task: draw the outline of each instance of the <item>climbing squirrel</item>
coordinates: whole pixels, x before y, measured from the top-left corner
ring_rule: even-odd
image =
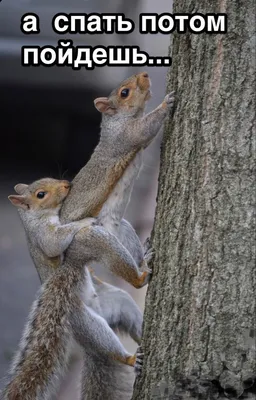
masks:
[[[34,182],[31,185],[19,184],[15,186],[14,190],[22,195],[13,195],[7,196],[14,206],[20,208],[20,215],[23,222],[26,233],[38,250],[38,252],[42,257],[45,255],[51,259],[59,258],[61,263],[64,251],[68,248],[76,233],[81,229],[89,226],[95,220],[88,218],[62,225],[59,220],[59,213],[62,203],[66,197],[71,187],[71,183],[66,180],[57,180],[50,178],[46,178]]]
[[[133,76],[120,84],[119,88],[113,91],[108,98],[100,98],[95,100],[95,106],[102,113],[101,136],[100,142],[89,162],[73,181],[74,187],[79,180],[83,178],[86,171],[96,154],[98,159],[104,154],[114,153],[109,162],[116,157],[123,157],[128,148],[136,149],[135,154],[130,152],[131,160],[114,187],[97,215],[97,223],[101,225],[106,229],[117,236],[119,241],[124,245],[140,266],[146,258],[146,264],[151,258],[153,253],[147,240],[143,250],[139,239],[131,225],[123,219],[126,208],[129,201],[134,182],[138,175],[142,164],[143,149],[151,142],[158,132],[164,120],[174,103],[174,92],[167,95],[163,103],[150,114],[143,116],[145,106],[150,97],[150,82],[147,72]],[[132,387],[132,382],[124,367],[112,360],[108,359],[100,354],[91,358],[88,354],[84,359],[82,390],[84,400],[98,400],[107,398],[124,400],[131,397]],[[64,204],[63,212],[68,203],[73,204],[72,192]],[[102,390],[98,390],[100,382],[106,382],[100,385]],[[115,171],[117,163],[112,167]]]
[[[145,106],[150,97],[150,80],[147,73],[142,73],[133,76],[120,84],[118,88],[113,91],[108,98],[95,99],[95,106],[103,113],[103,117],[100,141],[88,163],[81,170],[75,178],[70,192],[61,209],[60,218],[62,223],[78,220],[90,216],[98,216],[102,217],[101,223],[104,224],[104,212],[99,215],[104,203],[111,195],[119,182],[123,191],[123,195],[127,195],[126,200],[121,205],[119,215],[123,213],[127,204],[132,186],[139,169],[135,156],[153,140],[174,102],[173,94],[168,95],[160,106],[150,114],[143,116]],[[119,241],[128,249],[139,266],[144,257],[143,250],[135,232],[127,221],[121,219],[121,224],[117,223]],[[52,259],[41,257],[33,244],[29,242],[30,252],[42,282],[53,273],[60,264],[60,258]],[[84,230],[80,230],[75,237],[70,247],[76,249],[79,256],[83,258]],[[110,231],[114,225],[110,223]],[[125,178],[126,169],[128,172]],[[123,177],[123,182],[119,179]]]
[[[84,358],[81,381],[81,400],[103,400],[107,399],[116,400],[130,400],[132,396],[133,386],[135,375],[140,375],[143,364],[143,351],[140,346],[142,334],[142,325],[143,319],[141,311],[133,299],[126,291],[102,281],[97,278],[91,270],[93,283],[100,303],[100,315],[103,316],[111,328],[117,333],[129,334],[130,336],[139,346],[136,353],[136,364],[134,371],[129,367],[114,360],[106,354],[84,350]]]
[[[74,179],[71,191],[64,203],[59,216],[63,222],[79,220],[85,217],[97,217],[97,222],[110,232],[118,236],[119,241],[124,245],[134,258],[138,265],[146,265],[150,257],[150,249],[145,250],[148,257],[144,264],[145,252],[136,233],[131,225],[123,219],[126,208],[129,201],[132,189],[141,167],[143,150],[150,144],[157,134],[174,103],[174,91],[167,95],[162,103],[149,114],[144,115],[146,105],[151,96],[151,83],[147,71],[132,76],[124,81],[114,90],[110,93],[109,97],[101,97],[94,100],[96,109],[102,113],[100,140],[91,158]]]
[[[100,141],[87,164],[83,167],[73,180],[71,189],[60,210],[60,220],[62,224],[80,220],[86,217],[100,217],[97,222],[119,236],[119,241],[128,249],[138,266],[146,267],[147,261],[144,256],[144,250],[134,230],[127,221],[121,220],[129,199],[134,180],[138,173],[140,166],[141,151],[148,146],[157,134],[174,103],[173,93],[168,94],[160,105],[149,114],[144,115],[145,107],[151,95],[150,89],[151,85],[150,79],[146,71],[132,76],[123,82],[107,97],[102,97],[95,100],[95,106],[101,112],[103,117],[101,126]],[[42,282],[60,266],[61,260],[57,258],[51,259],[43,259],[34,248],[33,243],[29,243],[30,253]],[[77,248],[79,257],[83,257],[84,230],[80,230],[76,235],[71,245]],[[17,187],[18,194],[23,194],[18,190],[24,186]],[[145,282],[150,277],[145,275]]]
[[[16,400],[48,399],[56,389],[58,379],[65,370],[68,360],[70,345],[73,338],[83,347],[88,354],[100,354],[124,364],[136,367],[136,355],[132,355],[127,352],[111,328],[115,329],[115,318],[111,323],[111,311],[104,310],[110,314],[104,319],[101,315],[100,303],[97,307],[97,313],[93,308],[93,300],[85,299],[86,294],[93,292],[92,279],[87,269],[84,268],[84,263],[92,261],[102,261],[125,266],[129,269],[133,260],[114,236],[107,232],[101,227],[93,225],[94,219],[88,218],[76,223],[61,225],[59,219],[60,206],[67,195],[70,188],[69,182],[46,178],[35,182],[27,187],[21,186],[15,188],[23,195],[13,195],[9,196],[10,201],[22,211],[22,218],[26,225],[27,232],[34,235],[34,246],[42,252],[46,251],[54,257],[61,256],[61,252],[67,250],[67,256],[60,268],[45,281],[40,290],[37,298],[32,307],[18,353],[11,368],[9,382],[3,392],[3,399]],[[69,251],[69,246],[76,233],[82,229],[88,234],[89,246],[99,247],[97,259],[87,251],[87,259],[77,257],[76,249]],[[139,341],[140,332],[134,332],[134,337]],[[99,285],[103,284],[97,278],[93,277]]]
[[[77,221],[65,224],[61,224],[59,218],[59,214],[62,202],[67,195],[71,187],[71,183],[50,178],[44,178],[29,185],[25,184],[17,184],[14,189],[18,195],[11,195],[7,198],[18,208],[19,214],[25,229],[29,249],[33,259],[43,265],[54,267],[63,261],[65,257],[65,252],[77,233],[89,224],[92,224],[91,229],[83,231],[83,243],[79,243],[74,246],[77,260],[86,264],[87,259],[96,260],[102,259],[105,256],[104,264],[114,273],[124,278],[135,287],[143,287],[147,282],[150,274],[148,270],[140,271],[134,259],[116,237],[101,227],[95,225],[95,219],[87,218]],[[106,253],[111,245],[114,246],[112,252],[115,250],[124,261],[120,264],[108,262]],[[40,230],[38,228],[40,220]]]

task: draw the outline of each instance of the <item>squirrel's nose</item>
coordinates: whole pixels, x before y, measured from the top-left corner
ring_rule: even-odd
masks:
[[[142,72],[137,75],[138,78],[149,78],[149,74],[145,71]]]
[[[149,74],[145,71],[143,72],[138,74],[137,77],[137,83],[140,89],[144,91],[149,89],[151,85],[150,79],[149,78]]]
[[[149,78],[149,74],[145,71],[140,73],[139,73],[135,75],[137,79],[138,78]]]

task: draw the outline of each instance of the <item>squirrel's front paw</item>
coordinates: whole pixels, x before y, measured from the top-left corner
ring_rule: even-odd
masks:
[[[175,92],[173,91],[171,92],[165,96],[164,102],[165,102],[169,109],[170,109],[174,106],[175,98],[174,96]]]
[[[144,250],[144,255],[143,260],[140,266],[140,270],[143,271],[147,271],[151,276],[152,272],[151,268],[149,268],[148,264],[150,263],[155,253],[153,249],[150,244],[150,238],[147,238],[143,246]],[[150,279],[150,276],[149,277]]]
[[[147,237],[147,238],[144,243],[143,246],[144,251],[145,253],[143,254],[147,254],[146,253],[149,249],[151,247],[150,242],[150,237]]]
[[[141,373],[143,365],[144,354],[141,346],[139,346],[136,352],[136,360],[134,366],[134,371],[137,376],[139,376]]]
[[[147,280],[144,284],[148,283],[148,282],[151,277],[152,273],[152,269],[148,267],[148,263],[146,258],[144,256],[144,258],[140,266],[140,271],[144,273],[147,273],[148,277],[147,276]]]

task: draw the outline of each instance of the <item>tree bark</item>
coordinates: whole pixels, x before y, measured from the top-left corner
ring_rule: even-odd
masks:
[[[168,90],[175,90],[178,96],[174,118],[166,124],[162,148],[157,207],[152,241],[156,253],[153,268],[153,277],[149,285],[146,299],[143,342],[144,362],[142,374],[136,381],[133,400],[172,399],[192,399],[255,398],[256,358],[256,311],[255,304],[256,290],[255,267],[255,223],[254,214],[255,196],[253,127],[255,122],[255,42],[253,38],[255,26],[255,5],[254,0],[206,2],[202,0],[175,0],[173,13],[196,13],[223,12],[228,14],[228,34],[174,34],[172,50],[173,63],[168,78]]]

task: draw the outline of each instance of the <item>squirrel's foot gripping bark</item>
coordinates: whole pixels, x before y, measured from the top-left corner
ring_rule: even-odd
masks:
[[[147,264],[145,268],[145,263],[143,260],[143,270],[144,270],[138,278],[134,279],[132,283],[135,288],[141,288],[145,286],[149,282],[151,278],[152,272],[147,266]],[[145,270],[146,269],[148,270]]]
[[[148,237],[143,246],[144,248],[144,256],[143,260],[140,265],[140,271],[142,271],[142,273],[139,279],[141,280],[137,286],[138,287],[142,287],[146,285],[149,281],[151,277],[152,273],[152,271],[149,267],[148,265],[152,259],[155,253],[153,249],[150,245],[150,240]]]
[[[154,249],[153,248],[150,243],[150,238],[148,237],[144,243],[143,247],[144,249],[144,259],[148,265],[151,262],[155,253]]]
[[[137,349],[136,354],[136,360],[134,366],[134,371],[137,376],[139,376],[141,373],[143,365],[144,354],[141,346],[140,345]]]
[[[142,369],[143,363],[144,353],[142,352],[142,348],[140,345],[137,349],[136,353],[133,355],[129,355],[124,358],[116,355],[113,358],[118,361],[122,363],[130,366],[134,368],[134,371],[136,375],[140,375]]]
[[[145,254],[146,254],[148,250],[149,250],[151,246],[150,241],[150,237],[147,237],[143,245],[144,253]]]
[[[162,104],[162,107],[170,109],[172,109],[174,105],[175,101],[175,96],[174,98],[175,92],[173,91],[171,92],[166,95]]]

